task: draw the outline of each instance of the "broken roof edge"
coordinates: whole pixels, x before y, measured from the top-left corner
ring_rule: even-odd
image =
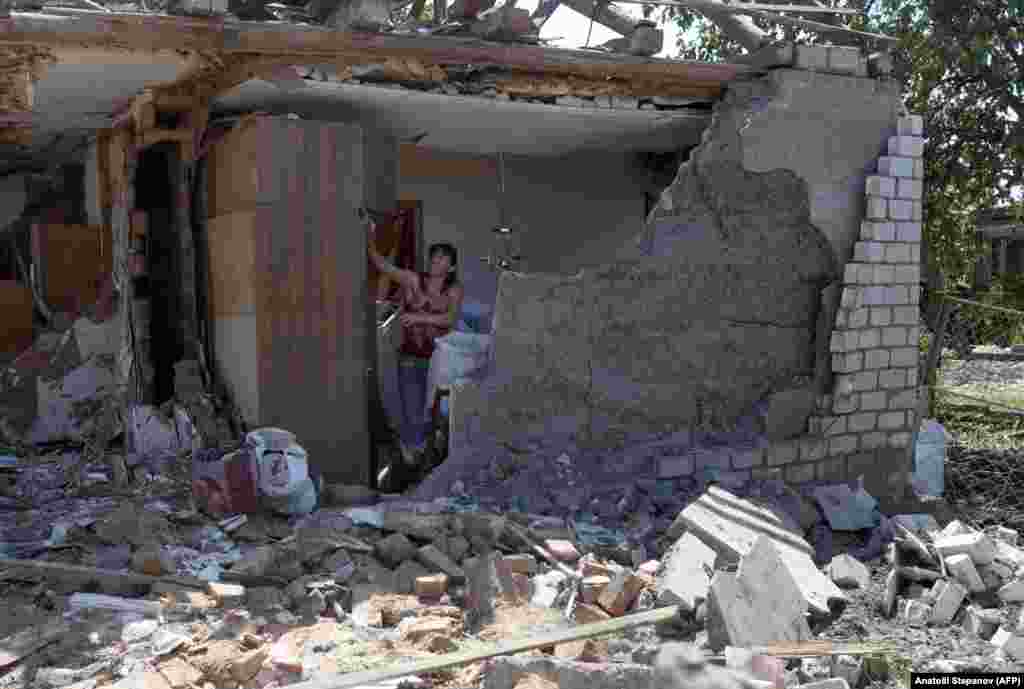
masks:
[[[516,44],[498,43],[472,38],[339,31],[317,26],[135,13],[107,13],[86,10],[71,12],[64,10],[59,14],[15,12],[0,18],[0,45],[77,46],[124,48],[145,51],[173,50],[292,59],[297,65],[312,60],[406,58],[436,64],[492,64],[519,71],[587,76],[592,79],[623,78],[653,79],[718,87],[742,74],[759,71],[753,66],[730,63],[708,63]]]

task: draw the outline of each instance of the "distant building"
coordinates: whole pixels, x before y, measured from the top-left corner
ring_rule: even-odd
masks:
[[[985,245],[985,250],[977,261],[975,273],[975,287],[981,290],[990,287],[995,276],[1024,273],[1024,221],[1010,209],[999,208],[980,212],[977,217],[977,231],[979,238]]]

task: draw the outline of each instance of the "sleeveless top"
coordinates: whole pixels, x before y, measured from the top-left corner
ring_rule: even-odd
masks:
[[[402,342],[399,352],[403,357],[430,360],[435,348],[434,339],[450,332],[451,328],[430,324],[417,323],[413,325],[403,327]],[[411,314],[445,315],[448,311],[449,305],[447,290],[442,292],[440,298],[427,295],[425,289],[422,293],[423,303],[417,305],[414,293],[406,288],[403,292],[402,305],[405,312]],[[429,278],[428,273],[420,273],[421,285],[426,285]]]

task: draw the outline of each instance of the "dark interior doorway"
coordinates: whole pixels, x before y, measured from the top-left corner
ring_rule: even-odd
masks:
[[[146,149],[140,156],[135,178],[135,208],[147,212],[146,273],[135,280],[135,293],[136,299],[148,299],[149,333],[136,333],[137,339],[148,335],[150,363],[153,367],[152,403],[160,405],[174,397],[174,364],[184,357],[184,332],[181,275],[181,249],[175,221],[176,213],[172,172],[177,163],[177,152],[173,145],[163,144]]]

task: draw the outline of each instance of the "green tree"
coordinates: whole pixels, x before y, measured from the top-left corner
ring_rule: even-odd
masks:
[[[968,275],[980,248],[975,239],[974,214],[982,209],[1010,205],[1024,218],[1024,207],[1019,196],[1024,174],[1024,0],[812,0],[815,4],[859,9],[862,14],[840,18],[817,14],[804,17],[832,24],[843,22],[851,29],[890,35],[899,41],[887,48],[893,57],[894,77],[901,83],[907,110],[925,116],[925,233],[932,256],[946,275],[958,279]],[[697,60],[726,60],[761,43],[780,40],[857,45],[870,52],[885,48],[879,41],[834,32],[797,30],[757,18],[739,33],[724,24],[721,17],[706,17],[687,9],[663,8],[665,19],[676,22],[681,30],[679,57]]]

